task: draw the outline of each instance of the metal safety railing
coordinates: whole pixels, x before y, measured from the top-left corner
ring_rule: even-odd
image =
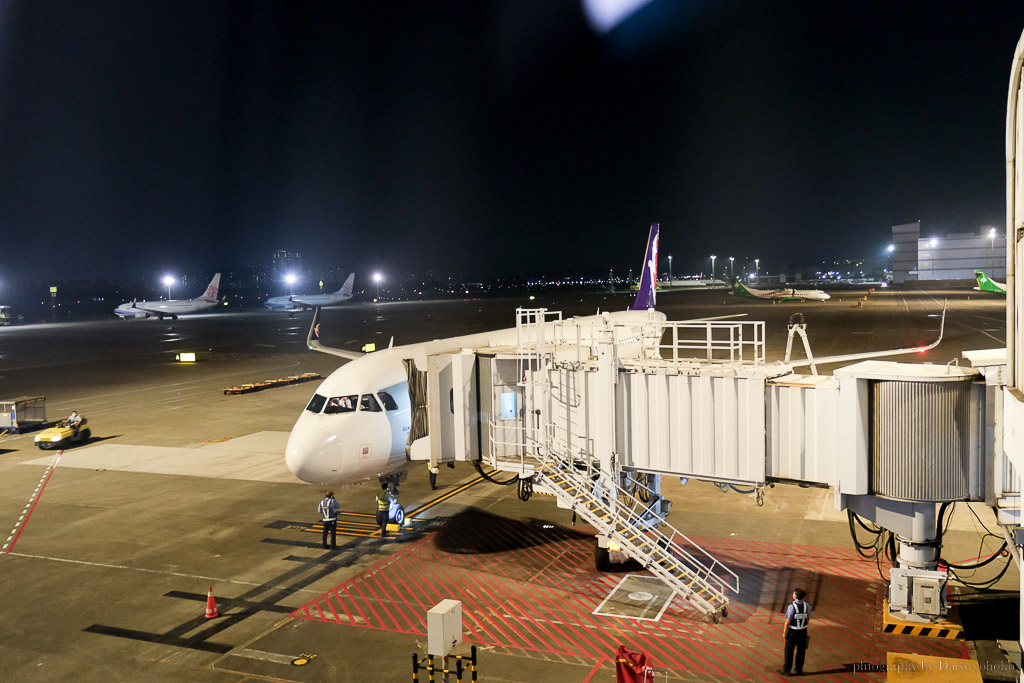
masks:
[[[696,361],[720,364],[764,365],[765,359],[765,323],[761,321],[667,321],[655,319],[627,322],[580,321],[572,319],[562,320],[560,312],[552,312],[545,309],[517,309],[517,339],[518,353],[531,361],[536,361],[560,347],[571,347],[576,349],[575,361],[581,363],[595,358],[596,329],[611,328],[616,344],[640,343],[643,349],[638,355],[642,365],[660,362]]]
[[[660,498],[656,497],[646,504],[610,479],[611,475],[603,471],[595,481],[555,458],[542,463],[537,472],[543,482],[587,522],[623,548],[627,554],[665,582],[676,594],[687,600],[703,613],[715,615],[724,613],[730,601],[726,591],[739,592],[739,577],[691,539],[667,522],[658,512]]]
[[[690,602],[701,612],[713,615],[724,614],[729,601],[727,591],[739,592],[738,576],[691,539],[667,522],[661,507],[661,497],[636,479],[630,478],[628,488],[615,481],[612,474],[599,468],[595,459],[582,449],[577,454],[561,453],[551,447],[556,433],[552,425],[540,431],[504,426],[505,434],[518,434],[504,442],[491,438],[492,466],[497,463],[495,456],[499,449],[506,447],[503,463],[506,467],[518,458],[522,474],[535,476],[567,507],[572,509],[599,532],[620,545],[628,555],[656,575],[678,595]],[[524,444],[528,447],[516,451],[516,447]]]

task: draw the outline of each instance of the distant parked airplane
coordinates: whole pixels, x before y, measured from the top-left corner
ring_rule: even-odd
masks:
[[[733,277],[730,281],[732,292],[737,295],[753,299],[765,299],[786,301],[791,300],[805,300],[824,301],[830,299],[830,295],[820,290],[806,290],[787,288],[767,290],[757,289],[745,286],[738,278]]]
[[[219,284],[221,273],[216,273],[202,295],[196,298],[184,300],[144,301],[133,301],[117,307],[114,312],[123,318],[146,318],[155,316],[161,319],[168,317],[176,320],[178,315],[197,312],[211,308],[218,303]]]
[[[974,271],[977,280],[978,286],[973,288],[974,290],[1006,294],[1006,287],[1005,283],[996,282],[988,277],[984,271],[978,270]]]
[[[353,295],[353,286],[355,273],[351,273],[338,291],[326,294],[279,296],[270,298],[263,304],[272,310],[291,311],[307,308],[330,306],[350,300]]]

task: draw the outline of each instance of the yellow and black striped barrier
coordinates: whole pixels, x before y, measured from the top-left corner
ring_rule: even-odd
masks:
[[[957,640],[964,639],[963,627],[959,622],[959,617],[955,607],[951,607],[947,615],[947,619],[937,622],[925,623],[904,621],[892,616],[889,611],[888,600],[883,600],[883,632],[888,634],[917,636]]]

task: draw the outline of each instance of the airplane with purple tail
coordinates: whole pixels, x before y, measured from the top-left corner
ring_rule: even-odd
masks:
[[[456,353],[468,348],[517,346],[517,328],[512,328],[400,346],[392,346],[367,354],[324,346],[320,341],[320,310],[316,307],[307,340],[310,349],[349,359],[321,383],[293,426],[286,449],[286,465],[299,480],[320,485],[344,485],[376,480],[397,485],[414,465],[429,459],[433,465],[445,460],[444,454],[429,454],[429,439],[424,438],[407,445],[413,421],[408,377],[412,369],[405,361],[420,359],[420,367],[425,367],[426,358],[435,354]],[[631,309],[576,318],[583,330],[607,321],[614,325],[621,355],[643,353],[643,328],[653,322],[665,322],[665,315],[654,310],[659,225],[654,222],[649,231],[640,288]]]

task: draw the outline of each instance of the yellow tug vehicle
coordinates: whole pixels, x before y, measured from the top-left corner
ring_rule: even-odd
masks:
[[[77,429],[67,425],[66,421],[62,421],[55,426],[46,429],[38,433],[35,437],[35,445],[42,449],[63,449],[72,444],[87,442],[91,435],[91,431],[87,424],[87,419],[83,417]]]

